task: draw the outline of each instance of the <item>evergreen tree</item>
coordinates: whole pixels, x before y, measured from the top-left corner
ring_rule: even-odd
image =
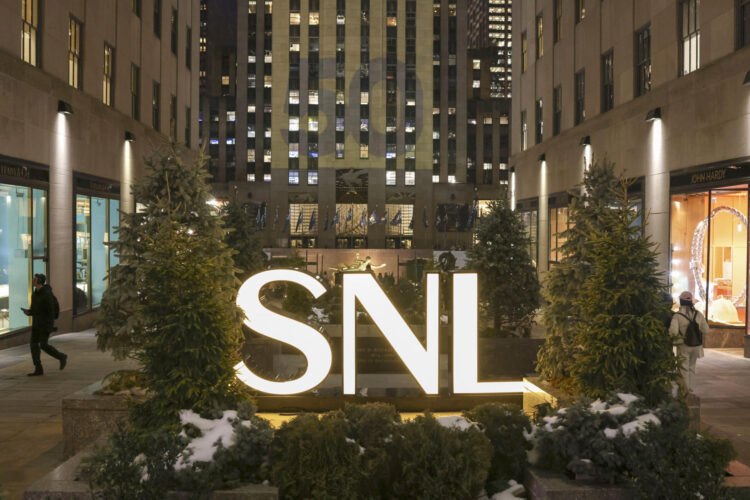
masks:
[[[252,275],[264,269],[268,262],[256,233],[257,224],[256,219],[247,212],[247,208],[240,203],[235,196],[222,207],[222,212],[225,224],[228,230],[225,239],[226,245],[235,251],[233,258],[239,281],[243,282]]]
[[[231,250],[223,243],[225,232],[221,220],[207,203],[210,198],[204,156],[189,164],[183,163],[173,146],[167,152],[154,154],[146,163],[150,171],[132,190],[134,198],[142,205],[137,213],[122,213],[118,242],[112,243],[121,260],[110,272],[110,286],[103,296],[97,328],[99,349],[112,351],[116,358],[130,357],[140,361],[152,397],[140,413],[159,425],[180,409],[189,408],[204,411],[213,407],[233,405],[241,398],[241,389],[235,381],[233,366],[239,360],[242,314],[235,304],[236,287]]]
[[[526,233],[524,224],[518,214],[512,210],[508,201],[502,200],[490,202],[489,211],[480,222],[476,235],[477,243],[473,249],[469,251],[469,267],[480,273],[479,282],[480,292],[485,310],[494,318],[495,331],[501,334],[516,333],[529,334],[532,318],[540,302],[540,287],[535,269],[528,252],[530,241]]]
[[[643,234],[637,221],[641,214],[628,205],[627,190],[623,186],[623,194],[615,207],[603,215],[600,227],[592,229],[587,246],[592,269],[574,303],[580,314],[576,342],[581,349],[572,362],[571,373],[573,385],[578,392],[591,397],[604,398],[616,390],[642,395],[655,404],[669,396],[672,384],[680,376],[677,360],[672,351],[672,341],[663,321],[668,309],[661,296],[664,286],[658,268],[654,246]]]
[[[570,390],[570,367],[578,349],[575,339],[580,316],[577,299],[582,290],[583,285],[593,271],[588,241],[591,233],[602,228],[604,217],[617,202],[616,188],[619,182],[614,173],[614,165],[608,162],[591,166],[585,174],[579,193],[572,193],[572,199],[568,209],[568,219],[571,227],[561,234],[565,242],[558,250],[562,258],[546,275],[544,293],[547,304],[543,311],[542,322],[546,330],[546,341],[539,351],[537,370],[542,376],[555,385]]]

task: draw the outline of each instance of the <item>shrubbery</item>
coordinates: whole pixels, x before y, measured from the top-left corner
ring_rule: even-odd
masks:
[[[674,498],[722,498],[722,482],[726,468],[734,453],[730,442],[695,433],[688,428],[689,420],[687,410],[680,402],[672,400],[655,408],[648,408],[643,399],[627,394],[618,394],[605,401],[581,398],[574,406],[559,410],[544,418],[529,437],[535,446],[530,455],[532,463],[542,468],[563,473],[589,476],[603,483],[622,483],[634,487],[639,498],[649,499]]]

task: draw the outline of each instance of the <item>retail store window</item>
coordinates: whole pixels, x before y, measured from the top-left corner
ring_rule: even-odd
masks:
[[[563,233],[569,229],[568,210],[568,206],[549,208],[549,261],[550,267],[558,262],[562,257],[561,247],[566,243],[566,235]]]
[[[670,225],[670,275],[671,293],[675,299],[683,291],[690,291],[697,301],[696,308],[704,313],[710,322],[745,327],[747,303],[747,245],[748,185],[741,185],[690,193],[673,194],[671,198]]]
[[[109,270],[118,263],[118,257],[109,243],[117,240],[116,228],[119,224],[119,201],[115,199],[77,194],[75,212],[75,240],[76,244],[74,300],[74,314],[82,314],[100,306],[103,294],[108,285]]]

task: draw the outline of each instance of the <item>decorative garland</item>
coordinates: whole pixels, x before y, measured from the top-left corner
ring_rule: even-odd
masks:
[[[739,219],[746,229],[748,228],[748,219],[742,212],[732,207],[722,206],[714,209],[709,216],[697,224],[692,240],[690,265],[699,295],[703,303],[707,302],[707,294],[701,277],[705,270],[702,260],[704,248],[704,241],[709,221],[715,217],[718,213],[724,212],[732,214]],[[736,307],[743,305],[746,297],[746,287],[740,297],[732,304]]]

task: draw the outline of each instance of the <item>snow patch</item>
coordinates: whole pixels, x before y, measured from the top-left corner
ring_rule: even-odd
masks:
[[[604,410],[604,412],[617,416],[617,415],[621,415],[627,412],[629,408],[627,406],[623,405],[616,405],[608,408],[609,409]]]
[[[660,420],[652,413],[647,413],[637,417],[635,420],[623,424],[617,429],[608,428],[604,429],[604,433],[607,438],[612,439],[621,431],[627,438],[634,433],[641,430],[645,430],[646,426],[650,422],[656,425],[660,425]]]
[[[523,485],[518,484],[515,480],[511,480],[507,483],[510,485],[507,489],[500,492],[495,493],[491,498],[491,500],[515,500],[519,498],[523,498],[522,494],[523,495],[526,491]]]
[[[544,428],[544,430],[548,432],[552,432],[554,430],[553,425],[559,422],[560,418],[556,416],[553,416],[549,417],[544,417],[544,419],[543,419],[545,423]]]
[[[442,416],[436,418],[437,422],[442,426],[446,428],[455,428],[459,430],[463,431],[467,430],[472,427],[476,427],[476,424],[460,416]]]
[[[617,393],[617,395],[625,405],[629,405],[641,398],[637,396],[632,394],[626,393]]]
[[[593,412],[599,412],[603,411],[607,409],[607,403],[597,399],[596,401],[592,402],[590,406],[590,410]]]
[[[188,443],[184,451],[179,456],[175,465],[175,470],[182,470],[197,462],[211,462],[214,455],[220,445],[226,449],[235,443],[235,430],[233,424],[238,419],[236,410],[224,411],[222,417],[218,419],[205,419],[191,410],[180,410],[180,421],[183,426],[190,424],[200,429],[201,435],[194,438]],[[242,425],[249,427],[251,422],[243,421]],[[181,436],[187,438],[187,435],[183,429]]]

